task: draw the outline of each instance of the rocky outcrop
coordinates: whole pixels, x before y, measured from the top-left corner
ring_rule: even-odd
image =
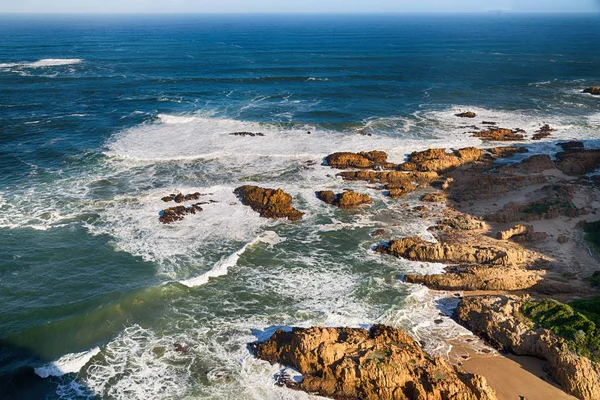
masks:
[[[467,374],[440,359],[427,355],[414,340],[400,330],[382,325],[375,325],[369,330],[358,328],[294,328],[291,333],[279,330],[266,342],[251,345],[257,358],[273,363],[280,363],[295,368],[304,375],[301,383],[286,382],[289,387],[337,399],[352,400],[381,400],[406,399],[448,400],[452,399],[471,400],[492,400],[497,398],[483,376]]]
[[[181,203],[187,201],[193,200],[197,200],[202,196],[200,192],[195,192],[195,193],[183,195],[182,193],[171,194],[160,199],[163,201],[166,202],[174,201],[176,203]]]
[[[476,237],[473,243],[464,237],[453,236],[439,241],[436,243],[428,242],[418,237],[410,237],[393,240],[386,244],[379,245],[376,249],[377,252],[383,253],[415,261],[437,262],[451,264],[472,264],[516,267],[524,265],[528,258],[528,253],[524,248],[501,243],[493,243],[493,239],[486,240],[482,237]]]
[[[417,275],[409,274],[404,277],[404,281],[408,283],[421,284],[433,290],[449,290],[474,291],[478,290],[503,291],[512,291],[530,289],[540,282],[542,278],[541,273],[517,268],[503,267],[494,267],[494,268],[474,266],[454,266],[446,268],[446,273],[441,274],[423,275]]]
[[[502,240],[507,240],[517,235],[523,235],[533,231],[533,227],[530,225],[524,225],[518,224],[511,228],[503,231],[499,231],[497,234],[497,239]]]
[[[408,172],[410,173],[399,171],[347,171],[337,174],[345,180],[352,181],[365,181],[373,183],[396,184],[405,184],[409,183],[428,184],[439,179],[439,175],[435,172]]]
[[[387,162],[387,156],[386,152],[374,150],[374,151],[354,153],[348,152],[339,152],[328,155],[324,161],[327,166],[338,169],[347,169],[351,168],[368,169],[379,167],[389,169],[387,168],[392,168],[396,165]]]
[[[516,173],[525,174],[530,174],[539,173],[543,171],[556,168],[556,166],[548,154],[540,154],[538,155],[534,155],[518,163],[506,166],[501,168],[500,171],[503,173],[507,173],[512,174]]]
[[[508,147],[495,147],[486,149],[486,151],[492,154],[497,157],[502,158],[506,158],[511,157],[516,154],[528,152],[528,148],[522,147],[506,146]]]
[[[583,93],[587,93],[589,94],[596,95],[600,96],[600,86],[593,86],[595,87],[590,87],[583,90]]]
[[[455,116],[463,118],[474,118],[478,115],[476,113],[471,111],[466,111],[468,112],[459,113],[455,114]]]
[[[591,400],[600,399],[600,365],[591,361],[587,358],[571,353],[563,340],[547,329],[537,328],[521,312],[522,302],[520,298],[513,296],[481,296],[463,298],[455,311],[454,318],[460,323],[476,334],[488,340],[494,347],[520,355],[534,356],[548,361],[553,378],[559,383],[566,392],[580,399]]]
[[[446,153],[445,149],[429,149],[424,151],[411,153],[408,157],[408,161],[398,166],[398,169],[404,171],[418,171],[425,172],[429,171],[442,172],[458,167],[462,165],[480,160],[485,153],[481,150],[473,147],[469,147],[454,151],[453,153]]]
[[[524,136],[520,133],[523,130],[512,130],[504,128],[492,128],[488,130],[484,130],[474,133],[473,137],[479,138],[485,141],[517,141],[524,140]]]
[[[533,136],[532,135],[532,140],[540,140],[544,138],[551,136],[551,132],[555,132],[553,131],[557,130],[551,127],[547,124],[545,124],[537,130]]]
[[[548,219],[554,219],[560,216],[564,216],[572,218],[587,214],[587,210],[576,207],[572,202],[575,186],[557,184],[555,185],[547,185],[532,193],[532,196],[536,196],[540,200],[535,200],[528,203],[522,204],[512,202],[506,203],[501,210],[489,214],[485,216],[486,221],[499,222],[532,221]]]
[[[355,192],[351,190],[347,190],[342,193],[336,194],[332,191],[319,191],[315,193],[317,198],[329,204],[345,209],[354,208],[364,204],[371,204],[372,202],[370,196],[366,194],[362,194]]]
[[[432,230],[442,230],[446,231],[450,230],[465,231],[477,230],[485,228],[485,223],[469,214],[460,213],[454,216],[440,220],[436,226],[432,227]]]
[[[438,202],[442,203],[446,202],[447,198],[446,194],[440,193],[427,193],[421,197],[421,201],[426,202]]]
[[[280,189],[261,188],[256,186],[245,185],[235,189],[234,192],[243,204],[251,207],[254,211],[259,212],[261,217],[270,218],[287,218],[292,221],[300,220],[304,214],[292,207],[292,197]]]
[[[387,190],[388,197],[395,198],[402,198],[409,194],[417,189],[417,185],[411,182],[395,182],[384,185],[384,189]]]
[[[556,156],[558,160],[557,167],[563,172],[568,175],[572,175],[577,176],[593,172],[599,168],[600,168],[600,150],[575,150],[573,151],[558,152]]]
[[[169,224],[178,221],[183,220],[186,215],[190,214],[194,214],[203,210],[200,205],[202,203],[197,203],[190,206],[179,206],[168,208],[159,212],[159,221],[165,224]]]
[[[452,194],[453,198],[459,201],[480,200],[495,198],[515,190],[525,187],[547,182],[547,177],[540,175],[514,176],[498,173],[490,173],[486,175],[457,173],[452,176],[454,181],[450,184],[448,189]]]

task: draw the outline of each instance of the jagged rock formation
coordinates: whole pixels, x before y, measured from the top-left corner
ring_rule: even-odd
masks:
[[[419,171],[424,172],[429,171],[442,172],[469,163],[480,160],[485,153],[481,150],[473,147],[462,148],[451,153],[446,153],[445,149],[431,149],[419,152],[413,152],[408,157],[408,161],[398,166],[398,169],[404,171]]]
[[[524,136],[518,132],[522,132],[522,130],[512,130],[504,128],[492,128],[488,130],[484,130],[474,133],[473,137],[479,138],[485,141],[515,141],[524,140]]]
[[[556,130],[548,125],[549,124],[545,124],[538,130],[535,133],[532,137],[532,140],[540,140],[542,139],[550,136],[552,132]]]
[[[485,227],[485,223],[478,219],[468,214],[460,213],[455,216],[447,218],[440,220],[436,226],[432,227],[432,230],[442,230],[446,231],[451,230],[464,231],[468,231],[482,229]]]
[[[341,169],[355,168],[364,169],[379,167],[387,169],[394,167],[396,165],[387,162],[387,156],[386,152],[374,150],[374,151],[354,153],[348,152],[339,152],[328,155],[325,159],[325,165],[327,165],[334,168]]]
[[[393,240],[386,244],[377,246],[376,251],[383,253],[416,261],[436,262],[452,264],[470,264],[504,266],[516,267],[525,265],[529,257],[529,252],[521,247],[495,241],[491,239],[486,240],[482,237],[478,237],[473,242],[455,234],[435,243],[428,242],[418,237],[410,237]]]
[[[364,204],[371,204],[372,202],[370,196],[366,194],[362,194],[355,192],[351,190],[347,190],[342,193],[336,194],[332,191],[319,191],[315,193],[316,197],[328,204],[334,205],[340,208],[347,209],[357,207]]]
[[[557,166],[561,171],[568,175],[572,175],[577,176],[590,173],[600,168],[600,150],[585,150],[575,150],[560,152],[555,156],[558,158]]]
[[[468,400],[494,400],[496,396],[483,377],[464,373],[439,358],[434,358],[426,354],[414,340],[400,330],[382,325],[374,325],[369,331],[358,328],[294,328],[292,332],[278,331],[266,342],[252,345],[258,358],[273,363],[281,363],[295,368],[303,374],[303,380],[300,384],[287,383],[290,387],[338,399],[351,400],[377,400],[410,399],[445,400],[455,399]]]
[[[471,111],[468,111],[466,112],[455,114],[455,116],[463,118],[474,118],[478,115],[477,114]]]
[[[185,201],[196,200],[197,200],[202,196],[200,192],[195,192],[195,193],[183,195],[182,193],[172,194],[169,195],[162,198],[161,199],[162,201],[167,202],[173,201],[177,203],[181,203]]]
[[[203,210],[200,205],[202,203],[197,203],[190,206],[179,206],[168,208],[159,212],[159,221],[165,224],[169,224],[178,221],[183,220],[186,215],[190,214],[194,214]]]
[[[507,240],[517,235],[524,235],[533,231],[533,227],[530,225],[525,225],[517,224],[512,228],[503,231],[499,231],[497,235],[497,239],[502,240]]]
[[[519,355],[525,355],[537,357],[548,361],[550,366],[551,374],[567,393],[584,400],[594,400],[600,398],[600,365],[589,360],[588,358],[576,355],[570,352],[563,340],[548,330],[540,328],[536,329],[532,323],[521,312],[522,302],[520,298],[513,296],[482,296],[463,298],[455,311],[454,318],[460,323],[476,334],[486,339],[496,348],[509,351]]]
[[[498,173],[491,173],[484,175],[477,173],[471,174],[461,173],[451,174],[454,181],[450,184],[448,189],[452,194],[453,198],[459,201],[481,200],[499,197],[502,195],[521,188],[543,183],[547,182],[547,177],[540,175],[515,176]]]
[[[595,87],[590,87],[583,90],[583,93],[586,93],[594,95],[599,95],[600,97],[600,86],[593,86]]]
[[[292,197],[280,189],[274,189],[262,188],[255,186],[245,185],[235,189],[234,192],[244,205],[250,206],[254,211],[259,212],[261,217],[270,218],[287,218],[292,221],[300,220],[304,214],[292,207]]]
[[[500,290],[505,291],[510,291],[530,289],[539,283],[543,276],[541,272],[505,267],[482,267],[470,265],[468,266],[454,266],[445,268],[445,273],[441,274],[423,275],[417,275],[409,274],[404,277],[404,281],[408,283],[421,284],[431,289],[438,290],[463,290],[467,291],[486,290],[496,291]]]
[[[507,158],[519,153],[524,153],[528,152],[528,149],[524,147],[520,147],[509,146],[505,147],[495,147],[486,149],[488,152],[500,158]]]

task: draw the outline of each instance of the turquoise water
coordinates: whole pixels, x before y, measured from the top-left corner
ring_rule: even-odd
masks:
[[[433,146],[455,147],[481,144],[466,133],[469,123],[452,116],[460,110],[474,109],[482,119],[531,132],[544,122],[559,129],[550,140],[530,146],[544,151],[558,139],[600,139],[600,100],[580,90],[599,82],[600,19],[596,16],[461,15],[445,16],[255,16],[108,16],[0,17],[0,302],[0,398],[95,398],[118,399],[176,398],[251,399],[310,398],[275,386],[272,377],[279,369],[253,359],[245,344],[268,336],[276,327],[322,325],[366,326],[378,321],[406,329],[436,355],[449,349],[442,339],[466,333],[447,318],[438,326],[439,294],[399,281],[402,273],[440,271],[441,266],[392,259],[373,253],[372,229],[385,228],[389,236],[428,235],[427,224],[367,185],[341,182],[319,161],[333,151],[387,150],[392,161],[401,161],[407,153]],[[294,196],[296,207],[306,213],[303,222],[266,221],[236,200],[232,189],[246,183],[282,188]],[[166,206],[159,198],[175,191],[203,193],[204,211],[169,226],[158,223],[158,212]],[[349,188],[369,193],[375,200],[371,207],[351,212],[333,209],[314,198],[314,190]],[[261,131],[264,137],[231,137],[234,131]],[[187,353],[176,352],[175,343],[186,344]],[[418,196],[409,196],[406,202],[416,204]]]

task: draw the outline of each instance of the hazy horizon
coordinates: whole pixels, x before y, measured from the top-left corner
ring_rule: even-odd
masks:
[[[126,1],[110,0],[104,1],[90,0],[82,2],[71,0],[58,0],[48,4],[38,0],[25,0],[17,3],[6,0],[0,0],[0,14],[170,14],[267,14],[282,13],[329,14],[366,14],[389,13],[476,13],[497,12],[520,13],[595,13],[600,11],[600,0],[549,0],[545,1],[531,0],[516,1],[510,0],[490,0],[486,1],[464,0],[451,3],[440,0],[426,0],[416,3],[404,0],[374,0],[367,2],[363,0],[293,0],[283,3],[272,0],[255,0],[251,1],[235,0],[222,0],[218,4],[203,0],[172,0],[168,1],[152,0],[140,0]]]

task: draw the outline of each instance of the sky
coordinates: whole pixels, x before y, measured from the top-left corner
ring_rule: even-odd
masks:
[[[430,12],[480,12],[500,10],[515,12],[600,12],[600,0],[421,0],[417,1],[411,0],[0,0],[0,13],[233,13],[275,13],[279,12],[332,13]]]

